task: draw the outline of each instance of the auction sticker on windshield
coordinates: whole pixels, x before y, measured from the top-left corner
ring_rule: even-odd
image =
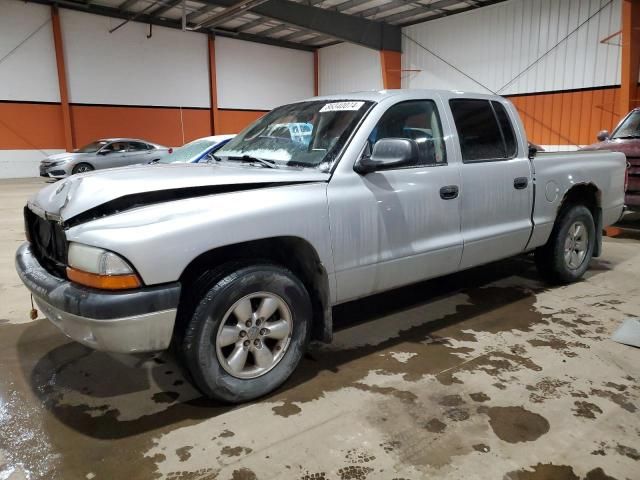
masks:
[[[347,102],[339,102],[329,103],[325,105],[320,109],[320,113],[328,112],[341,111],[355,111],[361,108],[364,103],[363,101],[351,101]]]

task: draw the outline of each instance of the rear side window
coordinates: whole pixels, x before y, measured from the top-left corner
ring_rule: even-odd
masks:
[[[468,162],[479,161],[502,160],[514,157],[517,149],[515,137],[507,112],[499,102],[491,102],[487,100],[475,99],[451,99],[450,104],[459,138],[463,161]]]

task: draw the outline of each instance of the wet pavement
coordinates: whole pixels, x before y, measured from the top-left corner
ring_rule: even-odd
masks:
[[[0,234],[0,295],[0,480],[33,479],[260,479],[349,480],[446,478],[451,479],[571,480],[640,479],[640,350],[608,340],[623,319],[640,314],[640,236],[625,228],[605,240],[603,257],[594,261],[585,281],[568,286],[550,288],[539,281],[529,256],[513,259],[340,306],[334,311],[337,333],[331,345],[313,345],[292,378],[268,398],[238,406],[223,405],[199,397],[169,353],[152,356],[115,356],[93,351],[68,340],[44,319],[28,320],[29,299],[13,270],[12,254],[22,238],[21,208],[27,195],[39,186],[39,180],[2,181],[0,218],[6,227]]]

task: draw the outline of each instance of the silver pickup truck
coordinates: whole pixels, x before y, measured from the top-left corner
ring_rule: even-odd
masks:
[[[266,394],[283,383],[299,363],[309,340],[331,341],[333,305],[526,252],[534,252],[541,275],[553,282],[567,283],[580,279],[593,257],[601,254],[602,228],[619,220],[624,208],[625,155],[605,152],[537,154],[529,149],[523,126],[513,105],[502,97],[457,92],[396,90],[318,97],[274,109],[229,142],[206,164],[158,164],[77,175],[44,188],[29,201],[24,211],[28,241],[19,248],[16,259],[17,271],[43,313],[69,337],[91,348],[113,352],[143,352],[175,348],[195,383],[207,396],[230,402],[244,401]],[[292,136],[285,124],[306,124],[309,136]]]

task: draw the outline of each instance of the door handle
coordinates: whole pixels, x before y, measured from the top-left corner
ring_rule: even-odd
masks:
[[[525,189],[528,185],[528,178],[526,177],[518,177],[514,179],[514,188],[517,189]]]
[[[440,192],[440,197],[445,200],[453,199],[457,198],[459,191],[459,189],[457,185],[448,185],[450,186],[445,186],[441,187]]]

